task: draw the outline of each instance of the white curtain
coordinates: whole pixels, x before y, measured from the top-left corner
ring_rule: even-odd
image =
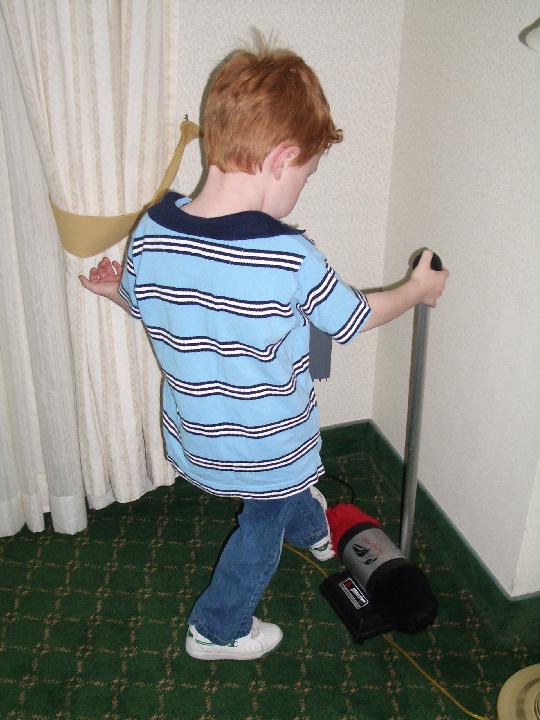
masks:
[[[153,487],[174,482],[174,474],[164,457],[160,426],[160,374],[141,326],[111,303],[84,291],[78,280],[99,258],[82,259],[61,251],[46,196],[47,191],[59,207],[78,214],[113,215],[135,211],[153,196],[178,139],[179,109],[172,104],[177,80],[178,2],[100,0],[2,0],[1,8],[9,43],[3,40],[2,59],[2,135],[2,214],[9,219],[9,253],[2,256],[2,314],[1,318],[2,406],[0,426],[3,458],[0,521],[0,535],[18,531],[24,519],[32,530],[40,530],[44,521],[30,521],[30,516],[51,510],[55,530],[74,533],[85,526],[84,494],[91,508],[100,508],[114,501],[131,502]],[[35,143],[17,135],[23,109],[9,102],[11,93],[21,93]],[[37,165],[36,147],[46,180],[41,188],[28,169]],[[112,259],[122,260],[125,240],[106,253]],[[10,168],[18,166],[23,143],[27,156],[15,182]],[[58,520],[52,506],[56,503],[73,523]],[[16,68],[18,84],[6,69],[6,56]]]
[[[0,214],[2,221],[0,276],[0,458],[0,534],[4,536],[17,532],[26,523],[32,531],[44,530],[44,512],[51,511],[55,528],[60,532],[76,532],[86,525],[86,512],[77,437],[73,374],[65,298],[63,259],[47,197],[47,188],[26,113],[4,26],[0,23]]]

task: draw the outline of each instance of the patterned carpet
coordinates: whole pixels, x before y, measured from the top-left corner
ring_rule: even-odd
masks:
[[[233,526],[237,502],[208,497],[180,480],[172,488],[161,488],[130,505],[116,505],[90,514],[88,530],[74,537],[55,534],[50,527],[36,536],[26,531],[0,541],[0,719],[5,720],[346,720],[451,720],[468,717],[418,673],[382,636],[357,646],[318,590],[323,575],[313,566],[285,548],[279,569],[258,609],[259,617],[280,623],[286,637],[276,652],[256,663],[198,662],[184,652],[185,620],[193,601],[206,584],[223,541]],[[540,661],[539,599],[511,603],[504,599],[422,493],[417,504],[414,558],[427,573],[441,605],[436,624],[426,632],[413,636],[391,635],[431,675],[474,713],[494,719],[498,692],[505,679],[520,668]],[[346,479],[355,488],[357,504],[381,520],[388,535],[397,540],[400,499],[397,462],[368,423],[326,432],[325,455],[327,471]],[[319,485],[331,502],[349,500],[349,489],[326,477]],[[332,573],[342,568],[336,559],[324,567]]]

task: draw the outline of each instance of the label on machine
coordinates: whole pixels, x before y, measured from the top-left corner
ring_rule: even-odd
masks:
[[[339,587],[351,603],[357,610],[368,605],[369,601],[361,588],[357,584],[352,577],[348,576],[339,583]]]
[[[370,528],[359,532],[348,542],[342,554],[344,564],[365,589],[371,576],[380,566],[390,560],[405,557],[396,546],[380,528]]]

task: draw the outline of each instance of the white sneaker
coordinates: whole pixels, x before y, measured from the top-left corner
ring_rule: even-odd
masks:
[[[203,660],[251,660],[260,658],[274,649],[280,644],[283,634],[281,630],[277,625],[261,621],[253,616],[252,628],[249,634],[236,640],[228,645],[218,645],[205,638],[193,626],[189,625],[186,641],[186,651],[191,657]]]
[[[325,561],[335,557],[335,553],[333,549],[331,541],[330,528],[328,524],[328,520],[326,520],[327,528],[327,536],[314,545],[309,548],[310,551],[315,558],[320,561]],[[327,502],[325,496],[313,485],[309,487],[312,497],[317,500],[321,505],[326,516]]]

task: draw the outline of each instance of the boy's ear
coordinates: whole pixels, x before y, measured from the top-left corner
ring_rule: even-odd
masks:
[[[283,171],[292,164],[300,152],[300,148],[295,145],[283,145],[283,144],[276,147],[270,154],[268,158],[270,162],[270,169],[276,180],[281,178]]]

